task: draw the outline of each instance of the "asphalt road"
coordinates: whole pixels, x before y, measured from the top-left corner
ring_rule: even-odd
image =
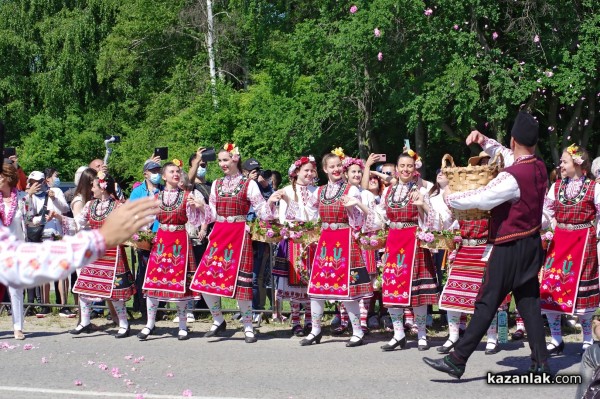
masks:
[[[240,398],[352,398],[399,397],[426,398],[545,398],[574,398],[576,385],[530,386],[491,386],[486,383],[486,372],[526,371],[530,363],[527,342],[509,342],[495,355],[483,355],[484,343],[470,360],[463,380],[457,381],[426,366],[422,361],[422,356],[439,357],[434,347],[425,352],[418,352],[415,340],[410,340],[405,350],[385,353],[378,348],[390,337],[383,333],[371,333],[363,347],[345,348],[346,337],[324,336],[322,343],[311,347],[300,347],[298,338],[290,337],[289,327],[268,325],[259,328],[259,341],[254,344],[245,344],[241,330],[229,325],[226,338],[202,338],[209,325],[206,321],[192,324],[191,340],[178,342],[176,325],[171,322],[160,322],[157,334],[142,343],[134,336],[119,340],[113,337],[115,329],[101,330],[75,337],[65,332],[77,322],[56,317],[40,322],[35,319],[27,322],[27,340],[15,341],[12,337],[10,318],[4,315],[0,320],[0,356],[2,367],[0,387],[0,398],[26,398],[39,397],[67,399],[88,397],[133,398],[140,394],[145,398],[182,398],[186,390],[195,397]],[[550,365],[556,373],[578,373],[581,343],[567,343],[564,355],[552,359]],[[444,343],[441,337],[431,342],[436,346]],[[133,325],[135,334],[142,325]]]

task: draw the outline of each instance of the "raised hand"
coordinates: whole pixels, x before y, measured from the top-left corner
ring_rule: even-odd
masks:
[[[473,130],[469,135],[466,140],[466,145],[470,145],[474,143],[481,145],[482,145],[485,140],[487,137],[477,130]]]
[[[148,197],[132,202],[128,202],[121,206],[116,208],[108,217],[106,221],[99,231],[105,239],[106,248],[112,248],[128,240],[134,234],[153,221],[159,209],[159,202],[153,197]]]

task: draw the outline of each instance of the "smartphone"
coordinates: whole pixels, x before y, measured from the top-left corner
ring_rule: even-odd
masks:
[[[410,144],[410,140],[408,139],[404,139],[404,148],[405,146],[406,150],[410,150],[411,149]]]
[[[156,147],[154,151],[154,156],[159,156],[161,160],[164,160],[168,159],[168,147]]]
[[[216,161],[216,153],[214,147],[207,147],[202,154],[202,160],[205,162],[211,162]]]
[[[16,148],[12,147],[8,147],[4,148],[4,158],[8,158],[12,156],[16,155]]]
[[[386,154],[377,154],[378,158],[378,162],[387,162],[387,159]]]
[[[120,136],[108,136],[104,139],[106,140],[110,140],[112,139],[111,143],[120,143]]]

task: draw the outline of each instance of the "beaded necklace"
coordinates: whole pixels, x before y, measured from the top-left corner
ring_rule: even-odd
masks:
[[[164,195],[165,191],[161,191],[159,195],[160,203],[160,209],[167,212],[171,212],[179,208],[181,205],[183,201],[183,191],[179,189],[177,189],[177,194],[176,198],[172,204],[167,204],[165,201]]]
[[[230,192],[228,192],[224,191],[224,183],[225,177],[217,180],[217,191],[219,196],[222,197],[234,197],[238,195],[239,193],[243,188],[248,179],[246,176],[242,176],[238,185]]]
[[[578,194],[572,198],[568,198],[566,194],[566,190],[568,185],[568,179],[561,180],[559,191],[559,202],[564,205],[574,205],[580,202],[586,194],[592,180],[584,177],[584,180],[582,184]]]
[[[321,203],[325,204],[326,205],[330,205],[337,201],[343,194],[348,183],[344,182],[339,186],[339,188],[337,191],[332,197],[328,198],[326,194],[327,188],[327,186],[324,186],[322,190],[321,188],[320,199]]]
[[[99,206],[103,201],[99,199],[96,199],[92,202],[90,212],[90,217],[95,221],[103,221],[107,216],[107,215],[111,213],[115,206],[116,202],[111,198],[109,198],[108,201],[109,202],[106,210],[99,214],[98,213]]]
[[[414,182],[409,182],[407,191],[405,195],[399,201],[395,201],[394,198],[399,186],[401,186],[401,183],[397,183],[393,188],[393,190],[388,197],[388,206],[393,209],[401,208],[405,207],[408,203],[410,199],[409,195],[411,192],[415,184]]]
[[[13,188],[11,191],[9,211],[6,214],[4,205],[2,192],[0,190],[0,213],[2,224],[7,227],[11,225],[15,214],[18,207],[18,202],[17,189]]]

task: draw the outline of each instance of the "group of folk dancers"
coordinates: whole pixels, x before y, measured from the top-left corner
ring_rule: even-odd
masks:
[[[360,320],[361,308],[373,294],[373,281],[378,272],[375,250],[361,250],[356,233],[372,234],[382,229],[388,229],[381,265],[381,297],[391,316],[394,335],[381,349],[387,351],[405,348],[406,342],[403,314],[406,308],[413,309],[419,350],[427,350],[426,322],[428,304],[447,310],[450,335],[438,352],[448,353],[458,340],[461,313],[472,313],[489,254],[489,220],[456,220],[462,239],[450,262],[447,283],[441,290],[430,250],[418,246],[418,231],[438,230],[453,223],[442,191],[447,182],[442,171],[438,172],[435,188],[420,179],[418,170],[421,159],[410,149],[399,156],[391,175],[369,171],[371,162],[344,156],[340,151],[325,154],[320,164],[329,181],[321,187],[314,186],[318,165],[312,156],[299,157],[289,168],[290,185],[264,199],[256,182],[242,173],[240,154],[235,145],[228,143],[218,153],[218,165],[225,175],[213,182],[208,203],[199,194],[181,189],[182,164],[177,161],[163,164],[161,172],[166,187],[159,194],[158,228],[148,263],[143,286],[148,308],[147,324],[137,335],[141,341],[153,334],[159,300],[176,303],[179,319],[178,340],[189,339],[186,323],[186,305],[189,300],[202,295],[215,321],[205,336],[221,336],[227,327],[220,306],[220,297],[237,299],[247,343],[256,342],[252,321],[252,244],[246,225],[246,216],[252,207],[259,219],[299,224],[320,220],[320,237],[316,243],[306,245],[290,237],[280,243],[278,249],[278,297],[291,301],[292,311],[298,314],[302,304],[310,313],[310,329],[299,343],[304,346],[321,343],[325,301],[340,301],[347,311],[352,328],[352,336],[346,344],[349,348],[362,345],[364,333]],[[552,227],[554,232],[540,276],[542,311],[547,315],[552,337],[547,349],[551,354],[562,352],[561,314],[578,314],[583,332],[583,350],[592,343],[591,321],[599,301],[596,223],[600,198],[590,174],[590,158],[583,148],[572,145],[562,152],[559,178],[549,189],[544,202],[543,229]],[[80,296],[81,320],[73,334],[91,331],[90,313],[93,300],[108,299],[114,304],[119,320],[118,339],[131,335],[124,303],[135,293],[134,283],[123,246],[107,250],[106,255],[82,269],[74,290]],[[93,181],[94,198],[86,204],[82,213],[75,219],[53,215],[61,220],[64,230],[73,233],[81,229],[101,227],[107,216],[120,205],[114,191],[114,178],[100,171]],[[214,223],[207,248],[197,268],[185,223],[200,225]],[[512,152],[483,135],[479,141],[489,157],[502,152],[506,166],[513,162]],[[375,173],[375,178],[388,183],[379,197],[360,186],[364,173]],[[495,354],[496,344],[492,325],[487,350]],[[307,273],[305,280],[299,277],[300,271]]]

